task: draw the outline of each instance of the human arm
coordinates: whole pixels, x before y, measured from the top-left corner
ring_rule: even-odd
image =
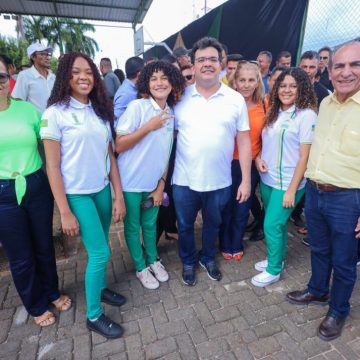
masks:
[[[239,157],[239,161],[241,169],[242,176],[242,180],[237,192],[237,196],[236,199],[241,203],[245,201],[250,197],[251,187],[251,144],[250,140],[249,131],[237,131],[236,140],[238,149]]]
[[[28,97],[28,82],[26,81],[25,74],[22,72],[20,72],[16,81],[15,86],[12,92],[12,97],[17,99],[21,99],[22,100],[27,101]]]
[[[60,142],[53,140],[43,139],[44,144],[46,160],[46,168],[49,181],[52,192],[60,212],[62,228],[64,233],[67,235],[73,236],[78,235],[79,231],[79,224],[76,218],[71,211],[66,196],[62,177],[60,167],[61,163],[60,150]]]
[[[294,173],[288,188],[285,193],[283,197],[283,207],[288,208],[294,207],[295,203],[295,197],[298,187],[304,176],[307,165],[311,144],[300,144],[300,157],[296,165]]]
[[[167,175],[167,173],[168,169],[166,169],[162,176],[159,180],[156,189],[150,194],[149,194],[148,198],[150,198],[152,197],[154,202],[154,206],[160,206],[162,203],[163,198],[163,194],[165,186]]]
[[[115,148],[117,153],[120,153],[130,149],[143,139],[147,135],[151,132],[159,129],[163,127],[168,119],[174,118],[174,115],[168,114],[166,109],[158,114],[141,127],[129,134],[124,135],[118,134],[116,138],[116,146]]]
[[[110,172],[109,176],[114,192],[115,197],[113,202],[112,213],[114,223],[121,221],[125,217],[126,211],[122,190],[121,185],[120,175],[118,169],[117,163],[114,155],[113,148],[111,143],[109,143],[109,147],[108,152],[109,150],[110,164]]]
[[[360,239],[360,216],[359,216],[355,230],[355,232],[358,233],[354,236],[358,239]]]
[[[268,171],[268,166],[265,161],[261,158],[261,154],[258,154],[255,160],[255,165],[257,169],[260,173],[264,173]]]

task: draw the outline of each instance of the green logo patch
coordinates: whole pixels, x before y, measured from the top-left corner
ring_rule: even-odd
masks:
[[[44,119],[40,121],[40,127],[47,127],[48,125],[48,120]]]

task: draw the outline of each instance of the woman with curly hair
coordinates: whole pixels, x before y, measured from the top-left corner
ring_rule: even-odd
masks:
[[[71,298],[59,293],[55,254],[52,233],[53,199],[47,178],[42,169],[42,162],[38,149],[38,144],[41,115],[33,105],[27,102],[10,98],[10,75],[4,61],[0,55],[0,223],[1,241],[9,262],[11,272],[15,286],[26,310],[33,317],[36,324],[42,327],[52,325],[55,321],[54,313],[49,310],[49,305],[53,304],[59,312],[65,311],[71,308]]]
[[[284,264],[288,239],[287,222],[294,208],[304,194],[305,179],[304,174],[306,168],[316,120],[317,103],[313,87],[306,73],[301,68],[289,68],[281,73],[275,84],[270,97],[270,106],[265,119],[265,126],[262,132],[262,150],[256,159],[256,165],[260,173],[260,189],[265,211],[264,230],[267,247],[267,259],[255,264],[255,269],[262,272],[252,278],[252,285],[264,287],[279,280]]]
[[[63,232],[70,236],[80,235],[88,255],[88,262],[85,275],[85,285],[87,309],[87,327],[107,338],[121,337],[122,327],[103,314],[101,301],[116,306],[124,305],[126,298],[106,288],[106,268],[110,255],[108,236],[112,216],[114,222],[120,221],[125,214],[125,208],[118,169],[112,146],[112,139],[114,115],[112,104],[106,95],[105,89],[96,66],[89,57],[81,53],[70,53],[64,55],[59,64],[58,73],[48,104],[48,108],[43,114],[40,134],[44,142],[47,172],[51,188],[60,212]],[[115,198],[112,204],[109,180],[113,187]]]
[[[162,203],[169,159],[173,142],[174,124],[172,108],[179,100],[185,88],[185,81],[179,70],[172,65],[161,61],[156,61],[145,66],[140,75],[137,84],[139,93],[143,98],[132,101],[121,118],[116,129],[116,150],[119,154],[118,161],[119,169],[122,174],[122,183],[127,213],[124,219],[124,232],[128,248],[136,269],[136,275],[144,287],[148,289],[155,289],[159,287],[159,281],[164,282],[168,280],[168,274],[160,261],[157,261],[156,236],[156,223],[159,207]],[[140,240],[140,226],[142,230],[146,256],[145,261]]]
[[[232,200],[224,214],[223,218],[223,222],[220,233],[220,250],[225,260],[233,259],[237,261],[241,260],[244,254],[243,239],[245,233],[251,205],[259,179],[259,175],[255,165],[255,159],[261,150],[261,132],[264,126],[265,108],[264,98],[265,94],[264,87],[259,69],[256,64],[246,61],[241,61],[238,66],[229,83],[230,87],[237,91],[244,97],[248,111],[252,152],[251,183],[251,195],[249,199],[244,202],[240,203],[236,200],[236,196],[237,190],[242,180],[242,175],[240,167],[238,150],[235,143],[234,156],[231,166],[232,182]],[[261,217],[261,211],[259,211],[259,217]],[[260,219],[255,219],[260,222]]]

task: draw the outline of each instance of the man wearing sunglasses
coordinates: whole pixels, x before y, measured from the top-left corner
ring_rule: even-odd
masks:
[[[195,80],[194,69],[192,65],[185,65],[180,68],[182,74],[186,82],[186,87],[195,83]]]
[[[12,95],[14,98],[18,98],[31,103],[42,113],[46,109],[47,101],[49,97],[55,81],[55,76],[50,69],[50,62],[53,50],[53,49],[40,43],[32,43],[27,49],[27,54],[32,66],[30,68],[19,73]]]
[[[329,73],[328,68],[329,61],[332,54],[332,52],[330,48],[326,46],[325,46],[318,51],[319,55],[319,60],[320,60],[319,64],[319,68],[321,72],[321,74],[319,82],[325,86],[328,89],[333,92],[334,90],[333,86],[329,77]]]

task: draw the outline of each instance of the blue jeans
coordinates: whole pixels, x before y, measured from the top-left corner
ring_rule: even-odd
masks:
[[[356,268],[358,241],[355,237],[355,229],[360,213],[360,189],[350,189],[328,192],[319,190],[308,182],[306,189],[305,206],[305,213],[308,230],[308,238],[311,249],[311,256],[312,274],[308,286],[309,292],[316,296],[322,296],[329,293],[329,283],[332,272],[333,274],[332,286],[330,292],[330,313],[335,317],[345,318],[349,313],[350,307],[349,302],[356,279]]]
[[[58,279],[52,233],[53,200],[50,188],[45,174],[40,170],[26,177],[27,185],[26,193],[19,206],[15,194],[15,180],[0,180],[0,231],[2,244],[9,261],[10,268],[15,286],[26,309],[31,316],[38,316],[44,313],[48,308],[49,303],[59,298],[60,294],[58,290]]]
[[[202,248],[200,252],[200,261],[205,264],[214,260],[216,252],[215,243],[218,237],[220,227],[222,220],[222,214],[231,196],[231,186],[213,191],[203,192],[192,191],[188,186],[173,185],[173,194],[178,222],[179,236],[178,246],[179,250],[179,255],[184,265],[188,265],[195,266],[198,256],[195,244],[194,227],[194,223],[196,219],[198,211],[202,209],[203,222],[202,235]]]
[[[251,195],[247,201],[240,203],[236,199],[238,188],[242,180],[242,175],[240,165],[238,160],[233,160],[231,165],[232,183],[231,189],[232,193],[231,198],[224,212],[222,225],[220,231],[220,250],[225,253],[234,254],[244,250],[243,239],[246,229],[253,197],[256,196],[255,191],[260,178],[254,162],[252,160],[251,173]]]

